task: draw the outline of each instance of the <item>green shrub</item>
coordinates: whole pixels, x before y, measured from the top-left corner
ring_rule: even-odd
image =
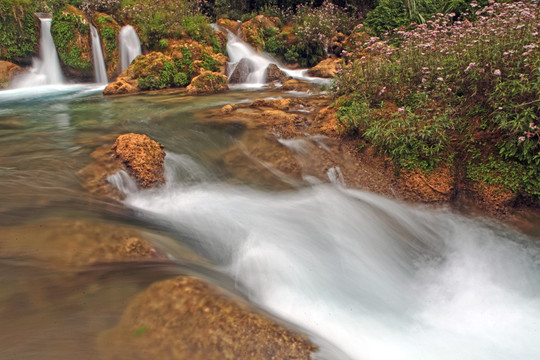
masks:
[[[20,63],[29,63],[30,57],[34,54],[38,44],[39,38],[39,30],[37,21],[33,14],[35,8],[29,0],[0,0],[0,60],[5,60]]]
[[[89,55],[90,51],[90,46],[88,42],[77,43],[77,39],[81,37],[89,40],[90,30],[89,25],[84,17],[60,11],[53,15],[51,28],[51,32],[60,58],[65,65],[73,69],[82,73],[92,73],[93,69],[91,61],[87,58],[83,56],[83,52]]]
[[[428,169],[447,158],[455,157],[469,177],[486,181],[491,177],[516,193],[528,196],[540,196],[540,100],[540,48],[537,37],[540,32],[539,5],[533,2],[494,3],[484,8],[473,2],[470,7],[476,8],[477,22],[464,21],[450,22],[449,16],[441,15],[410,31],[399,30],[394,34],[399,40],[399,46],[391,46],[374,37],[350,54],[347,60],[350,64],[336,77],[335,94],[348,100],[340,105],[338,115],[344,133],[357,134],[366,139],[382,151],[391,155],[398,165]],[[393,103],[399,109],[391,114],[380,110],[381,103]],[[427,156],[434,157],[433,161],[428,160]],[[512,169],[512,173],[503,169]]]

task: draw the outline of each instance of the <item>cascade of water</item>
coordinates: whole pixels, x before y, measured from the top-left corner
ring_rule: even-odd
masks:
[[[101,43],[97,29],[91,24],[90,25],[92,44],[92,50],[94,65],[94,69],[95,79],[98,84],[104,84],[108,83],[108,80],[106,71],[106,67],[104,59],[102,50]]]
[[[266,68],[272,63],[278,63],[267,54],[258,52],[231,32],[228,31],[227,52],[230,61],[228,65],[227,74],[230,77],[243,59],[247,59],[249,62],[248,69],[249,73],[244,83],[257,84],[264,84],[266,81]]]
[[[141,44],[138,36],[135,30],[132,26],[129,25],[122,27],[119,33],[120,60],[121,66],[121,71],[125,70],[137,56],[141,54]]]
[[[63,84],[64,82],[62,72],[55,45],[51,33],[51,18],[40,18],[41,25],[40,42],[40,59],[33,59],[33,65],[29,73],[22,76],[14,80],[12,87],[17,88],[36,87],[34,86]]]
[[[328,353],[320,359],[463,359],[467,360],[524,359],[540,358],[537,335],[540,328],[540,245],[510,230],[466,219],[448,212],[414,208],[372,194],[326,185],[322,185],[281,193],[269,193],[243,187],[213,183],[203,178],[203,183],[186,184],[183,180],[170,178],[167,186],[156,191],[127,191],[126,204],[143,212],[148,218],[176,229],[238,282],[253,301],[312,332],[325,338],[345,352],[346,356]],[[177,168],[187,162],[166,160],[166,172],[180,173]],[[189,163],[186,173],[195,173]]]

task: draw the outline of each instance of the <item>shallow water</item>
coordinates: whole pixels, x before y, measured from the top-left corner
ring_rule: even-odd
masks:
[[[305,329],[317,339],[323,338],[322,357],[329,359],[540,359],[537,342],[540,329],[540,264],[539,233],[527,236],[487,220],[467,218],[447,210],[434,211],[405,205],[382,197],[344,187],[337,168],[331,171],[327,182],[304,180],[287,181],[270,170],[260,176],[266,181],[240,181],[221,159],[222,152],[238,142],[244,129],[201,121],[207,109],[256,98],[280,96],[274,91],[236,91],[204,97],[190,97],[180,93],[154,93],[124,97],[104,98],[96,88],[76,86],[31,94],[0,92],[0,235],[0,347],[0,358],[51,359],[95,358],[94,342],[100,332],[114,326],[129,300],[152,282],[183,273],[203,274],[226,287],[233,286],[259,306]],[[90,154],[99,146],[111,144],[117,135],[127,132],[145,133],[165,146],[168,185],[158,190],[138,191],[117,175],[110,180],[125,189],[127,197],[123,204],[96,198],[85,191],[77,172],[92,161]],[[53,235],[55,223],[79,221],[93,223],[98,230],[110,225],[148,232],[178,265],[159,263],[95,265],[76,272],[61,265],[70,236],[63,242]],[[186,247],[208,261],[197,261],[187,255]],[[35,225],[42,225],[48,231],[35,232]],[[48,241],[66,245],[48,248]],[[15,244],[25,244],[18,253]],[[257,160],[246,156],[245,163]]]

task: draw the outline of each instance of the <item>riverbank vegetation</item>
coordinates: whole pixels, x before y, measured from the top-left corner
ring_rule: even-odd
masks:
[[[399,168],[418,169],[429,172],[440,166],[449,166],[454,168],[459,181],[471,181],[495,187],[500,191],[510,192],[522,198],[538,198],[540,194],[540,93],[539,8],[536,2],[522,1],[509,3],[491,3],[486,8],[475,2],[469,4],[473,13],[439,13],[422,24],[388,31],[350,49],[343,72],[337,77],[336,88],[339,123],[344,133],[371,144],[391,157]]]

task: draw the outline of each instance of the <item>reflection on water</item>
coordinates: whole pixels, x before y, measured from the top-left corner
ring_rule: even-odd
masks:
[[[182,273],[202,274],[227,287],[234,283],[250,300],[330,341],[353,359],[531,359],[540,357],[536,339],[540,328],[540,253],[533,239],[489,223],[482,223],[447,212],[431,212],[407,206],[369,194],[343,189],[339,169],[329,171],[335,185],[312,185],[303,181],[288,182],[288,191],[277,191],[287,179],[268,174],[272,187],[234,179],[219,154],[237,142],[243,129],[222,128],[196,120],[205,109],[278,94],[274,92],[232,92],[205,97],[193,97],[178,93],[145,94],[126,97],[105,98],[93,89],[47,92],[18,100],[23,95],[0,91],[0,320],[0,359],[96,359],[95,340],[101,332],[114,326],[132,297],[153,282]],[[92,161],[90,154],[101,145],[112,144],[117,135],[128,132],[144,133],[163,144],[167,152],[167,186],[161,189],[140,192],[124,185],[128,196],[125,203],[93,198],[84,190],[77,172]],[[144,238],[183,265],[155,262],[98,264],[94,261],[82,261],[100,253],[124,227],[144,232]],[[345,357],[324,346],[326,359]],[[186,247],[209,259],[206,263],[196,256],[189,256]],[[83,222],[83,228],[61,226]],[[113,179],[120,187],[124,180],[119,176]],[[302,145],[288,141],[287,147]],[[257,161],[246,156],[244,161]]]

